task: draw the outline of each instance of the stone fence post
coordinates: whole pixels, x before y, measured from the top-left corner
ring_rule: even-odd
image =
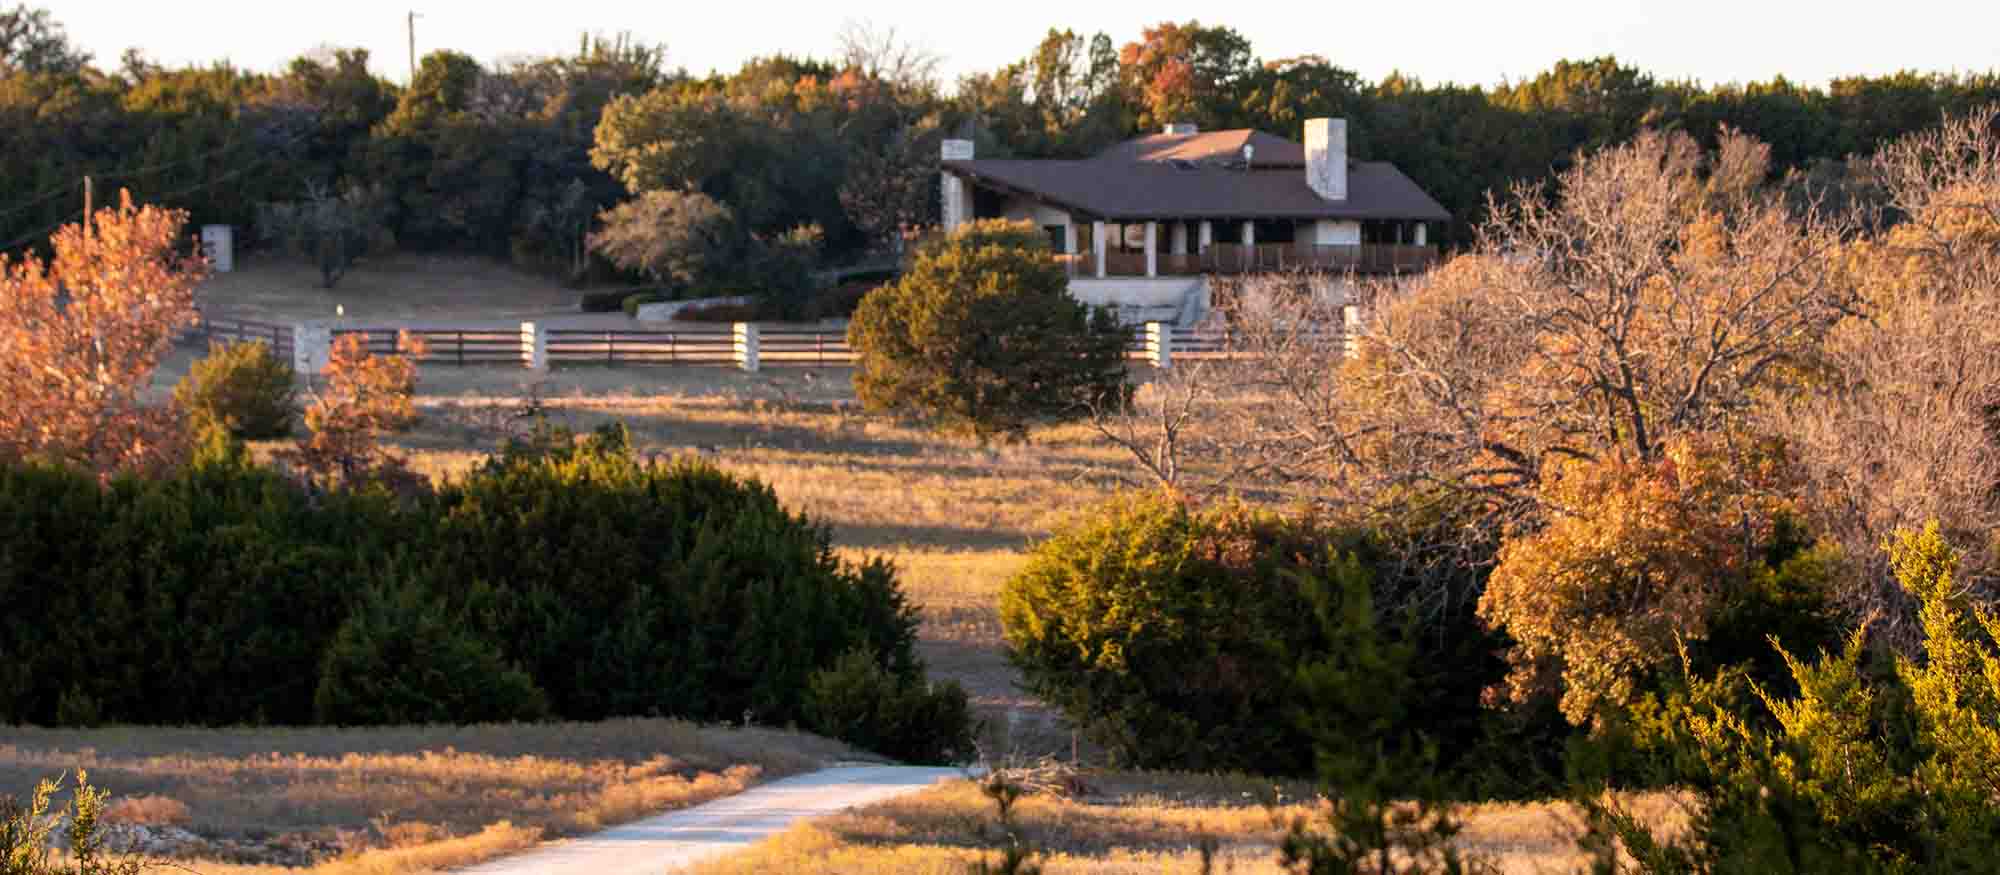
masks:
[[[520,327],[521,354],[523,365],[531,371],[544,372],[548,369],[547,348],[547,335],[539,330],[538,325],[533,322],[521,322]]]
[[[739,322],[734,324],[734,349],[735,363],[741,370],[754,373],[759,370],[760,360],[760,331],[758,325],[754,323]]]
[[[1357,304],[1349,303],[1342,307],[1343,335],[1342,339],[1344,355],[1351,358],[1358,355],[1360,350],[1359,338],[1364,328],[1364,324],[1361,307]]]
[[[295,322],[292,327],[293,367],[296,375],[308,379],[317,375],[325,368],[330,359],[332,332],[330,327],[320,322]]]
[[[1154,367],[1162,370],[1172,368],[1172,326],[1165,323],[1154,321],[1145,324],[1145,340],[1148,359]]]

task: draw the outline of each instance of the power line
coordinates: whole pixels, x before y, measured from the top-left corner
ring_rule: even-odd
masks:
[[[249,147],[254,147],[254,143],[243,140],[222,145],[195,155],[160,162],[128,170],[108,172],[98,172],[87,169],[85,173],[101,179],[131,179],[135,177],[205,161],[232,150]],[[73,183],[64,183],[32,197],[27,201],[0,210],[0,221],[4,219],[62,195],[73,191]],[[283,146],[287,147],[303,140],[303,135],[298,135]]]
[[[263,155],[213,179],[152,199],[156,202],[168,202],[205,189],[217,186],[241,176],[262,163],[271,160],[279,149],[267,150]],[[0,254],[9,251],[20,245],[45,236],[71,221],[83,218],[88,212],[66,213],[62,218],[37,230],[20,236],[0,245]],[[303,140],[305,134],[299,134],[283,146],[289,146]],[[122,174],[127,177],[133,174]]]
[[[26,210],[71,192],[73,184],[66,184],[54,187],[19,204],[0,211],[0,220],[12,215]]]

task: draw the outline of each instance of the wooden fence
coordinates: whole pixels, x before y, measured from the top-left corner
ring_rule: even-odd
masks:
[[[344,336],[357,335],[364,337],[371,352],[378,354],[398,353],[399,335],[404,331],[422,340],[427,352],[420,361],[425,364],[478,365],[510,364],[519,365],[524,363],[522,332],[516,329],[415,329],[370,328],[366,329],[334,329],[331,334],[334,341]]]
[[[586,364],[622,365],[686,364],[731,366],[737,364],[734,332],[718,330],[669,331],[614,329],[546,329],[547,361],[550,366]]]
[[[290,325],[224,316],[201,314],[194,333],[211,343],[218,341],[227,343],[250,342],[262,342],[268,345],[274,355],[285,361],[290,361],[294,354],[294,328]]]
[[[759,359],[763,364],[829,366],[852,365],[857,357],[848,343],[844,332],[829,332],[807,329],[765,328],[760,331]]]
[[[314,356],[295,356],[295,331],[303,331],[321,345],[345,336],[361,336],[374,354],[399,353],[399,335],[404,331],[422,339],[426,350],[421,362],[426,365],[543,367],[592,365],[615,366],[680,365],[731,367],[754,371],[764,366],[833,367],[851,366],[857,358],[843,331],[804,326],[740,324],[732,326],[714,325],[672,330],[642,329],[544,328],[526,322],[518,328],[344,328],[312,331],[281,324],[219,316],[203,318],[200,330],[213,340],[269,342],[277,354],[293,361]],[[1126,358],[1171,368],[1173,362],[1231,358],[1227,336],[1221,329],[1176,327],[1162,323],[1136,326]],[[324,362],[324,349],[308,349],[320,362]]]

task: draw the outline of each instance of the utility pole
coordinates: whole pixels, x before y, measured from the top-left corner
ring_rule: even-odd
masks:
[[[417,73],[417,58],[415,50],[414,25],[415,20],[421,16],[413,11],[408,11],[406,27],[407,26],[410,73],[410,82],[413,86]]]

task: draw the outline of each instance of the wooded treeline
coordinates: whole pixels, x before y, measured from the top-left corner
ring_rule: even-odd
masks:
[[[249,229],[238,238],[254,242],[262,205],[338,200],[354,205],[399,249],[490,254],[582,280],[592,267],[586,242],[601,212],[647,190],[701,193],[727,208],[745,241],[818,225],[826,256],[840,261],[934,218],[936,141],[947,134],[976,139],[982,157],[1078,157],[1173,120],[1213,128],[1252,127],[1295,138],[1305,117],[1348,117],[1352,155],[1393,161],[1455,214],[1442,239],[1465,242],[1490,190],[1568,168],[1578,150],[1625,140],[1643,128],[1684,129],[1709,146],[1726,125],[1769,142],[1775,172],[1801,171],[1828,183],[1849,180],[1848,155],[1872,153],[1883,142],[2000,98],[2000,75],[1900,73],[1806,86],[1784,80],[1712,86],[1660,79],[1610,58],[1560,62],[1532,78],[1490,86],[1430,83],[1400,72],[1372,82],[1320,55],[1265,61],[1237,31],[1193,22],[1157,24],[1120,46],[1111,36],[1053,29],[1018,62],[944,85],[936,58],[881,31],[852,28],[837,59],[755,58],[733,74],[698,76],[670,68],[665,48],[629,38],[586,37],[572,55],[483,65],[458,51],[431,52],[407,87],[371,75],[365,49],[320,48],[269,74],[217,65],[170,70],[130,50],[114,65],[81,53],[48,13],[19,6],[0,17],[0,251],[33,244],[81,211],[80,178],[90,174],[103,192],[129,186],[141,200],[189,210],[194,225],[221,221]]]

